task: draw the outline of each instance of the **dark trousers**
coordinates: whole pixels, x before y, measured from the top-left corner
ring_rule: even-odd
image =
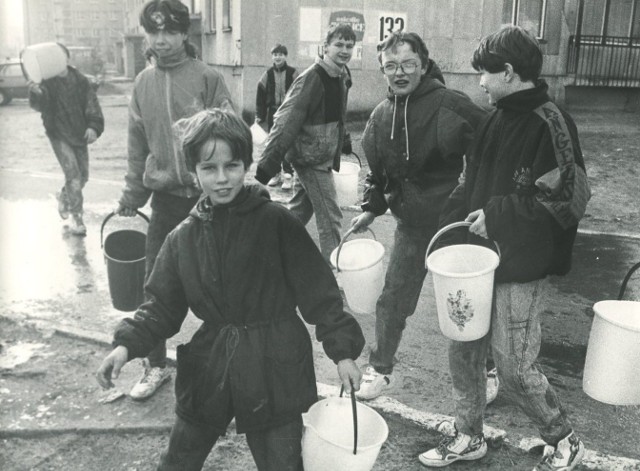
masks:
[[[149,278],[159,251],[167,235],[181,222],[187,217],[191,209],[195,206],[199,197],[185,198],[159,192],[153,194],[151,202],[152,212],[147,232],[146,249],[145,281]],[[148,358],[151,367],[166,367],[166,342],[162,341],[149,353]]]
[[[246,433],[247,442],[257,467],[258,471],[302,471],[301,443],[302,433],[302,417],[284,425],[265,430]],[[189,423],[178,417],[172,429],[168,449],[163,453],[157,471],[194,471],[201,470],[206,459],[221,434],[216,429]]]

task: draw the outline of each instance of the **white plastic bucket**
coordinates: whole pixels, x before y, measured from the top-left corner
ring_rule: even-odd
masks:
[[[470,223],[453,223],[440,230],[432,239],[427,250],[426,266],[433,278],[436,304],[440,329],[445,336],[455,341],[471,341],[481,338],[487,334],[490,329],[495,269],[498,267],[500,259],[499,254],[485,247],[468,244],[451,245],[437,250],[429,255],[429,250],[440,235],[455,227],[469,226]]]
[[[384,282],[383,258],[385,251],[384,246],[375,239],[356,239],[345,242],[351,231],[347,231],[339,246],[332,252],[330,260],[339,273],[340,281],[349,307],[354,313],[366,314],[375,312],[376,302],[382,291]]]
[[[356,204],[358,200],[358,192],[357,194],[360,167],[358,164],[349,162],[341,162],[339,172],[333,171],[334,180],[337,194],[337,200],[340,207],[348,207]]]
[[[36,83],[40,83],[44,80],[52,78],[64,72],[67,67],[67,56],[63,48],[58,44],[53,41],[48,43],[41,43],[29,46],[24,49],[21,54],[21,60],[23,69],[28,79]]]
[[[268,137],[268,134],[259,124],[255,123],[250,127],[252,137],[253,147],[252,159],[254,163],[259,161],[266,146],[266,141]],[[254,171],[256,169],[251,169]]]
[[[583,377],[583,389],[586,394],[599,401],[614,405],[640,405],[640,302],[634,301],[606,300],[595,303],[593,308],[595,313],[589,339]]]
[[[354,427],[351,402],[346,398],[332,397],[320,401],[311,406],[308,412],[302,415],[304,427],[302,442],[302,454],[304,471],[367,471],[371,470],[376,460],[382,445],[388,437],[388,426],[382,417],[375,411],[369,407],[357,402],[357,441],[356,454],[354,454]]]

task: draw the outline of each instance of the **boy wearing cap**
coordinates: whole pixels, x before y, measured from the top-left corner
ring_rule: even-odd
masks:
[[[181,149],[174,139],[173,125],[177,120],[189,117],[202,110],[217,107],[232,109],[231,97],[222,75],[196,58],[196,49],[187,39],[190,21],[188,8],[178,0],[152,0],[143,6],[140,16],[140,23],[145,31],[153,64],[137,75],[129,108],[128,149],[128,170],[125,176],[125,185],[116,210],[118,214],[130,217],[151,198],[152,213],[147,233],[145,279],[149,278],[157,255],[168,233],[186,218],[202,193],[193,175],[186,167]],[[131,398],[140,400],[148,398],[171,377],[166,367],[166,345],[162,340],[147,357],[143,376],[130,392]]]
[[[277,44],[270,50],[273,64],[261,77],[258,83],[256,97],[256,115],[255,122],[260,124],[268,133],[272,127],[275,113],[284,100],[285,95],[291,85],[298,75],[297,70],[287,64],[288,49],[283,44]],[[282,162],[282,170],[268,182],[268,186],[275,186],[281,183],[283,191],[292,189],[293,169],[285,157]]]

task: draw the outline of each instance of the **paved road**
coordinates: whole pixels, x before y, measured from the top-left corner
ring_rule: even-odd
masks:
[[[0,173],[0,214],[3,224],[0,246],[0,306],[2,315],[14,318],[42,319],[70,330],[77,329],[107,338],[115,323],[125,315],[111,307],[99,233],[100,224],[112,208],[120,192],[121,182],[108,173],[94,172],[85,192],[88,236],[83,238],[70,237],[56,214],[54,195],[61,183],[61,177],[54,165],[37,171],[3,163]],[[588,448],[609,455],[640,460],[636,437],[640,435],[640,407],[614,407],[596,402],[582,392],[581,381],[584,356],[593,313],[591,307],[595,301],[615,298],[627,269],[640,259],[640,240],[632,237],[579,233],[576,244],[573,270],[568,277],[553,279],[548,312],[545,316],[541,361],[551,381],[557,388]],[[451,414],[450,385],[446,364],[446,342],[438,329],[431,280],[428,276],[415,316],[411,317],[398,356],[396,388],[389,395],[409,409],[407,414],[420,413],[427,417]],[[505,431],[512,445],[535,435],[535,430],[524,416],[500,397],[487,411],[487,424]],[[316,343],[315,348],[319,382],[337,385],[335,369]],[[389,215],[374,221],[373,229],[385,247],[390,249],[395,223]],[[183,332],[169,342],[171,348],[188,339],[199,323],[191,316],[186,321]],[[369,343],[373,337],[374,318],[370,315],[357,315]],[[640,273],[629,284],[628,297],[639,299]],[[142,230],[145,223],[114,218],[109,226],[115,228],[136,223]],[[344,227],[357,212],[345,209]],[[312,222],[308,230],[318,238]],[[366,362],[366,350],[361,362]]]

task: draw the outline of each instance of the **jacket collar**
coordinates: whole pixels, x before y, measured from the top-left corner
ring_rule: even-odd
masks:
[[[504,97],[497,101],[496,106],[499,109],[504,109],[505,111],[528,112],[549,101],[550,99],[547,93],[548,89],[548,84],[543,80],[541,79],[536,82],[536,87],[516,92]]]
[[[211,201],[208,195],[203,194],[195,206],[190,212],[191,216],[204,221],[210,221],[215,219],[217,214],[221,211],[237,212],[241,214],[250,212],[260,206],[270,201],[269,191],[263,186],[258,184],[245,184],[234,200],[227,204],[214,206]]]
[[[319,57],[316,56],[315,63],[321,66],[327,73],[331,77],[338,77],[346,73],[346,68],[337,66],[331,59]]]

